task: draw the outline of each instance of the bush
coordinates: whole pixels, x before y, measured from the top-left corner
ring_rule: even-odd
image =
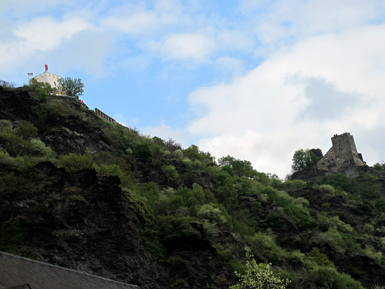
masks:
[[[179,176],[178,172],[177,172],[175,167],[172,165],[163,165],[162,168],[162,170],[167,177],[173,180],[176,180]]]
[[[203,219],[205,219],[211,222],[214,222],[219,224],[223,224],[226,222],[226,218],[222,215],[220,210],[217,208],[215,208],[208,204],[204,204],[199,210],[197,213],[197,217]]]
[[[38,131],[36,127],[31,123],[28,121],[26,121],[22,120],[16,130],[16,133],[17,135],[22,137],[27,140],[35,137],[38,135]]]
[[[244,274],[237,272],[234,273],[240,278],[240,283],[229,287],[232,289],[285,289],[290,282],[288,279],[282,279],[274,274],[270,264],[266,264],[262,263],[258,264],[248,249],[246,252],[247,259],[246,266],[246,271]]]
[[[41,140],[37,139],[31,139],[29,143],[29,150],[31,155],[36,156],[42,157],[45,156],[49,158],[49,157],[53,157],[55,154],[50,147],[47,147]]]
[[[11,130],[12,130],[12,122],[9,120],[1,119],[0,122],[0,131]]]
[[[384,164],[381,164],[377,162],[377,163],[374,164],[373,167],[375,170],[380,171],[383,169]]]
[[[343,289],[347,288],[352,289],[364,289],[360,282],[353,280],[349,275],[343,274],[339,274],[334,268],[326,267],[319,267],[310,273],[309,279],[321,288],[330,289]]]
[[[47,103],[47,107],[49,114],[50,119],[60,122],[63,121],[64,118],[68,117],[69,113],[70,113],[69,109],[64,106],[63,105],[61,101],[57,99],[53,99],[55,100],[52,100]]]
[[[152,157],[153,156],[149,146],[147,143],[137,143],[134,145],[133,152],[134,156],[135,156],[139,158],[148,159]]]
[[[72,172],[84,169],[88,169],[92,168],[93,161],[93,157],[90,153],[86,153],[82,155],[71,153],[60,157],[58,162],[59,166],[65,168],[66,171],[71,172]]]
[[[320,266],[329,267],[334,268],[334,263],[329,260],[326,254],[322,253],[315,247],[311,248],[313,249],[306,255],[314,259],[315,262]]]
[[[298,190],[303,189],[303,188],[306,184],[306,182],[302,180],[296,179],[294,180],[286,180],[283,184],[283,188],[286,190]]]
[[[167,245],[177,241],[182,241],[184,240],[189,241],[195,240],[201,238],[200,232],[194,229],[191,225],[190,219],[187,217],[163,216],[158,217],[159,223],[159,229],[162,241]]]
[[[178,160],[182,160],[183,158],[183,153],[181,149],[178,149],[176,150],[172,153],[174,158]]]

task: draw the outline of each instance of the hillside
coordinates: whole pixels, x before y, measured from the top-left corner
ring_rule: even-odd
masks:
[[[47,95],[45,90],[38,87],[6,88],[0,87],[0,250],[117,280],[139,285],[144,288],[228,288],[238,281],[234,271],[245,271],[245,247],[250,248],[257,262],[271,263],[276,274],[291,281],[287,288],[370,288],[376,284],[385,286],[385,174],[383,166],[365,167],[361,175],[355,178],[348,178],[341,174],[330,177],[313,177],[306,173],[284,181],[273,175],[256,171],[249,161],[236,159],[230,156],[217,160],[208,152],[203,152],[195,145],[183,149],[176,141],[144,136],[133,129],[103,121],[92,111],[70,98]]]

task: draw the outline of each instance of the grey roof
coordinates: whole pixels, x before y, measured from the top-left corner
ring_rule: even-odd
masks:
[[[73,270],[26,258],[21,257],[0,251],[0,288],[6,288],[14,286],[20,286],[20,284],[29,284],[32,289],[115,289],[141,289],[137,286],[115,281],[108,279]]]

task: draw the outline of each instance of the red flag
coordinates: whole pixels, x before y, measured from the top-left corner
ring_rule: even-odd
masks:
[[[46,73],[48,69],[48,65],[46,64],[45,64],[45,71]]]

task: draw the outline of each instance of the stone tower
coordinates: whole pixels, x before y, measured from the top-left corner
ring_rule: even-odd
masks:
[[[363,160],[362,156],[359,152],[358,154],[353,136],[349,133],[344,133],[340,135],[335,135],[331,138],[332,142],[332,146],[326,154],[321,158],[317,164],[317,168],[319,171],[323,171],[328,175],[333,175],[338,173],[342,173],[350,177],[358,176],[360,166],[365,166],[366,164]]]

